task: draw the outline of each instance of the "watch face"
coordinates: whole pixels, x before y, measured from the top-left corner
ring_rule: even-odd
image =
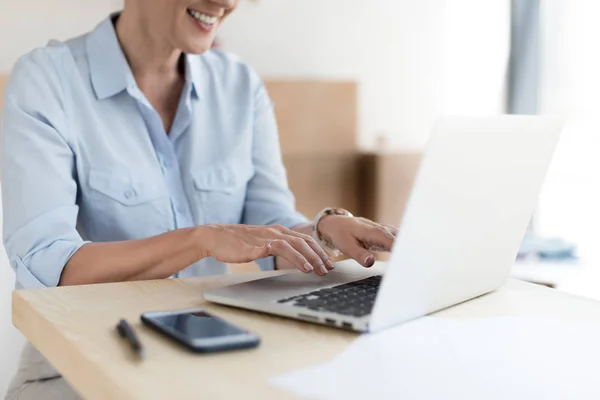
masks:
[[[338,208],[333,208],[326,210],[326,212],[325,213],[329,215],[339,215],[348,216],[352,217],[352,214],[348,211],[344,209]]]

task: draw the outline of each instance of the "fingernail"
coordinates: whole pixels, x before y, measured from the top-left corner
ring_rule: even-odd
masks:
[[[304,264],[304,271],[308,273],[308,272],[312,272],[314,270],[312,266],[308,263],[308,262]]]
[[[331,260],[327,260],[327,262],[326,263],[329,270],[333,270],[335,267]]]
[[[328,274],[329,270],[327,268],[324,264],[321,264],[321,268],[324,274]]]
[[[369,255],[365,257],[364,262],[364,266],[369,267],[370,267],[374,264],[375,260],[374,256],[373,255]]]

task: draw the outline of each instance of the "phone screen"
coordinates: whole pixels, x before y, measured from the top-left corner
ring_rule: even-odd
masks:
[[[237,335],[246,333],[246,331],[229,324],[224,321],[213,316],[205,312],[196,312],[192,313],[188,313],[159,316],[154,316],[150,318],[188,337],[196,339],[211,338]]]

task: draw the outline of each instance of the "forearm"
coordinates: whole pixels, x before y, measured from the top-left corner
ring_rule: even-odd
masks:
[[[91,243],[83,246],[73,255],[62,271],[59,286],[140,280],[163,279],[169,277],[204,257],[200,246],[202,231],[201,227],[195,227],[172,231],[161,235],[145,239],[108,243]]]

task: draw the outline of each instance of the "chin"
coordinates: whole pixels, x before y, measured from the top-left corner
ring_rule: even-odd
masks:
[[[201,54],[211,49],[213,44],[213,40],[207,40],[198,40],[191,42],[189,41],[180,47],[179,47],[184,53],[191,54]]]
[[[190,46],[184,47],[183,46],[182,51],[187,54],[202,54],[211,49],[212,45],[200,46],[196,45],[194,46]]]

